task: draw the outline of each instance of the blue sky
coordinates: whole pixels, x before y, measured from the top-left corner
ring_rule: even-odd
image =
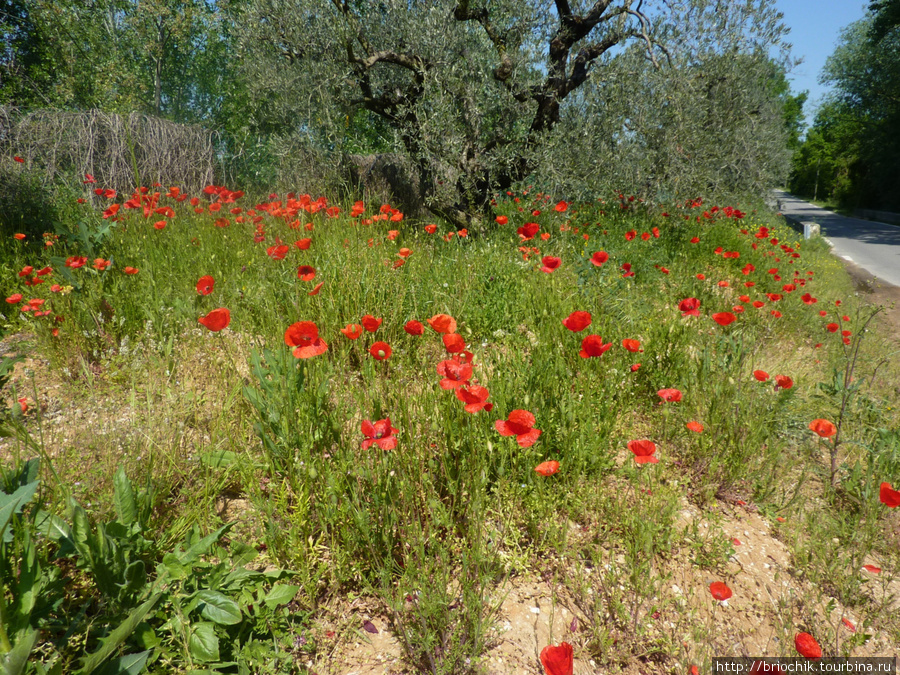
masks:
[[[791,30],[787,40],[793,45],[792,52],[794,58],[803,57],[803,63],[795,68],[789,75],[794,92],[808,90],[810,95],[809,103],[805,107],[807,123],[811,121],[816,102],[830,89],[818,83],[818,79],[827,58],[833,51],[838,40],[841,29],[863,17],[870,0],[776,0],[776,6],[784,15],[784,22]]]

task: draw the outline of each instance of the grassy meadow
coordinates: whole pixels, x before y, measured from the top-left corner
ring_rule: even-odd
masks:
[[[0,245],[3,333],[0,517],[0,657],[12,673],[463,673],[546,672],[710,673],[714,656],[809,656],[815,643],[824,655],[893,655],[900,642],[895,593],[900,569],[900,433],[897,422],[897,346],[821,239],[803,240],[765,207],[702,203],[649,204],[628,195],[607,195],[589,203],[563,203],[535,191],[497,196],[495,224],[483,232],[456,231],[369,201],[339,203],[295,193],[251,197],[219,186],[192,196],[160,185],[119,196],[90,184],[43,237],[30,232]],[[387,661],[354,660],[370,645],[383,645]],[[536,623],[527,636],[510,617],[518,611]]]

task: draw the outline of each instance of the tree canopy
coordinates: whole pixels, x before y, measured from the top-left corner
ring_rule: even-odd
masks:
[[[236,154],[257,159],[247,148],[312,148],[323,154],[397,152],[407,156],[426,204],[434,212],[462,225],[485,219],[493,195],[524,181],[539,181],[566,196],[615,189],[676,196],[761,190],[784,176],[787,167],[786,138],[795,133],[799,107],[785,86],[786,30],[772,0],[491,0],[94,0],[2,0],[3,51],[0,55],[0,102],[17,105],[146,112],[181,122],[200,122],[226,131]]]
[[[839,44],[826,63],[820,81],[834,86],[834,92],[820,109],[803,145],[794,160],[791,188],[800,194],[832,199],[848,207],[863,207],[900,210],[900,138],[896,131],[900,126],[900,1],[883,0],[871,4],[870,11],[865,18],[848,26],[842,33]]]

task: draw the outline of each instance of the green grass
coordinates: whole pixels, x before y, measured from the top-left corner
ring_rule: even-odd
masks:
[[[75,207],[52,246],[39,250],[27,238],[4,262],[4,290],[46,300],[51,313],[38,319],[7,304],[6,332],[32,334],[32,349],[53,366],[32,384],[30,411],[6,416],[8,471],[39,454],[43,508],[71,525],[89,501],[82,530],[108,533],[122,570],[139,558],[146,575],[124,595],[98,583],[99,540],[68,551],[67,540],[40,535],[40,521],[17,515],[13,547],[39,542],[35,553],[46,565],[72,567],[71,576],[48,578],[59,604],[21,620],[37,632],[29,668],[55,663],[68,673],[85,653],[100,653],[113,627],[132,615],[134,626],[109,652],[141,655],[149,671],[305,672],[305,661],[327,658],[321,623],[341,597],[367,596],[387,615],[408,666],[426,673],[476,672],[491,648],[502,590],[521,576],[550,574],[581,621],[575,655],[617,669],[647,657],[669,669],[717,656],[714,623],[706,623],[690,649],[677,631],[691,631],[692,608],[669,633],[652,627],[652,616],[683,610],[669,590],[679,568],[724,577],[734,550],[727,541],[678,522],[685,504],[697,505],[712,517],[737,500],[755,503],[765,518],[791,520],[780,536],[791,546],[799,576],[813,584],[804,625],[831,654],[847,652],[816,602],[831,595],[897,641],[899,626],[858,571],[863,560],[878,559],[886,570],[896,570],[897,549],[885,535],[898,521],[878,500],[878,486],[899,476],[896,395],[885,385],[892,373],[886,337],[860,331],[870,313],[823,242],[801,240],[770,214],[752,212],[739,219],[701,206],[593,203],[557,211],[542,199],[524,195],[497,205],[510,223],[465,237],[426,233],[423,222],[366,221],[379,211],[372,204],[361,218],[306,211],[275,217],[241,199],[211,215],[162,195],[157,206],[172,205],[174,217],[121,208],[117,223],[101,217],[97,201]],[[452,391],[439,387],[438,363],[452,357],[426,319],[451,314],[473,357],[472,382],[488,388],[493,409],[468,414]],[[51,380],[69,397],[103,413],[98,420],[52,431],[41,407]],[[283,339],[289,325],[313,321],[328,350],[310,359],[296,359]],[[494,427],[516,409],[532,412],[541,437],[526,448]],[[151,505],[143,520],[123,523],[121,466]],[[395,449],[362,448],[362,422],[388,419],[397,431]],[[833,481],[828,448],[807,427],[817,417],[842,423]],[[339,330],[369,314],[384,320],[377,330],[350,341]],[[636,465],[627,443],[652,439],[660,463]],[[211,333],[196,320],[219,307],[231,311],[227,329]],[[578,356],[588,333],[612,345],[601,357]],[[53,267],[42,286],[25,287],[19,269]],[[561,323],[574,311],[591,312],[592,325],[576,334]],[[217,532],[201,557],[177,560],[199,537]],[[548,237],[522,242],[515,228],[534,221]],[[224,532],[223,498],[245,500]],[[266,576],[245,567],[258,553],[277,570]],[[683,316],[677,306],[686,297],[700,300],[700,316]],[[284,602],[263,601],[280,582],[295,590]],[[367,350],[377,340],[391,345],[391,357],[379,362]],[[560,462],[559,473],[541,477],[533,468],[549,459]],[[213,293],[200,295],[194,285],[205,274],[216,278]],[[824,326],[834,320],[851,332],[849,346]],[[558,256],[563,264],[552,273],[541,272],[541,256]],[[681,401],[664,403],[657,392],[670,387],[682,391]],[[266,250],[282,242],[291,247],[283,260],[273,259]],[[789,638],[773,647],[772,655],[793,655]],[[316,268],[313,281],[298,280],[299,264]],[[426,324],[421,337],[403,330],[411,319]],[[722,327],[711,316],[731,311],[737,320]],[[776,374],[791,376],[793,387],[776,390]],[[599,268],[589,258],[602,249],[611,259]],[[840,375],[854,358],[854,379],[845,385]],[[69,256],[87,256],[84,267],[66,267]],[[640,340],[640,352],[623,349],[623,339]],[[203,608],[215,591],[220,613]],[[774,379],[759,383],[754,370],[766,370]],[[108,269],[94,269],[94,258],[112,261]],[[26,380],[13,379],[15,401]],[[309,236],[308,251],[291,245]]]

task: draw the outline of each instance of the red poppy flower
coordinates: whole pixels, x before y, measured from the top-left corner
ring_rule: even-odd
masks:
[[[601,336],[597,335],[589,335],[583,339],[579,355],[583,358],[598,357],[600,356],[611,348],[613,343],[603,344]]]
[[[416,320],[411,320],[404,325],[404,331],[410,335],[419,336],[423,334],[424,328],[423,324]]]
[[[695,298],[685,298],[679,304],[679,309],[682,313],[683,316],[699,316],[700,301]]]
[[[14,161],[18,163],[24,163],[25,160],[22,157],[18,156],[14,156]]]
[[[557,646],[549,645],[543,648],[540,655],[541,662],[544,667],[546,675],[573,675],[574,664],[573,659],[573,648],[568,642],[563,642]]]
[[[324,284],[324,282],[319,282],[312,290],[308,292],[308,296],[314,296],[318,295],[321,289]]]
[[[437,366],[437,372],[443,378],[439,383],[442,389],[448,390],[468,386],[473,373],[473,368],[471,364],[454,360],[443,360]]]
[[[278,245],[267,248],[267,252],[268,256],[274,260],[281,260],[285,258],[290,249],[287,245]]]
[[[609,255],[604,251],[598,251],[593,254],[589,261],[592,264],[598,267],[602,266],[609,259]]]
[[[310,281],[316,276],[316,272],[315,268],[309,265],[301,265],[298,269],[297,275],[300,280],[305,281]]]
[[[834,333],[838,331],[840,326],[836,323],[830,323],[826,326],[826,330],[832,333]]]
[[[454,354],[463,351],[465,348],[465,340],[459,335],[455,333],[442,334],[442,340],[447,351]]]
[[[652,441],[646,440],[634,440],[628,442],[628,448],[634,455],[635,462],[639,464],[650,463],[658,463],[658,459],[654,455],[656,451],[656,445]]]
[[[23,297],[22,294],[16,293],[6,298],[6,302],[10,304],[17,304],[22,301]]]
[[[211,294],[214,288],[215,282],[214,277],[207,275],[200,278],[196,284],[196,288],[198,293],[205,296]]]
[[[623,339],[621,344],[623,348],[630,352],[634,353],[638,352],[642,352],[641,345],[640,341],[633,339]]]
[[[87,258],[83,256],[72,256],[67,258],[65,262],[65,266],[74,269],[82,267],[87,263]]]
[[[833,423],[825,419],[814,419],[809,425],[809,429],[821,437],[826,439],[835,435],[837,430]]]
[[[637,235],[636,231],[635,230],[631,230],[627,232],[626,231],[625,238],[628,242],[629,241],[633,240]]]
[[[427,322],[431,327],[434,330],[438,333],[444,334],[455,333],[457,329],[457,325],[454,318],[447,314],[439,314],[427,319]]]
[[[561,263],[562,262],[560,258],[551,256],[546,256],[542,258],[543,267],[541,267],[541,271],[547,273],[551,273],[560,267]]]
[[[878,567],[870,564],[863,565],[863,569],[873,574],[880,574],[882,570]]]
[[[711,583],[709,588],[712,595],[717,601],[725,601],[732,597],[733,594],[730,588],[723,582],[716,581]]]
[[[702,433],[704,430],[704,426],[700,423],[696,421],[691,421],[686,424],[686,428],[694,432],[698,433]]]
[[[807,293],[801,296],[801,300],[806,304],[811,305],[817,303],[817,299],[809,294],[811,293]]]
[[[541,430],[534,428],[536,420],[533,414],[525,410],[518,409],[510,412],[506,420],[497,420],[495,423],[496,430],[503,436],[516,436],[516,441],[520,447],[530,447],[536,442],[542,432]]]
[[[23,233],[16,233],[12,236],[14,236],[14,238],[20,241],[25,239],[26,235]]]
[[[310,248],[312,240],[311,238],[305,238],[295,242],[294,245],[300,250],[307,250]]]
[[[493,403],[486,403],[489,394],[488,390],[484,387],[477,385],[455,387],[455,394],[458,399],[464,403],[464,410],[469,413],[474,413],[483,409],[489,412],[493,409]]]
[[[356,340],[362,335],[363,329],[361,325],[357,324],[349,324],[345,327],[340,329],[341,333],[345,335],[348,339],[352,340]]]
[[[637,364],[633,364],[630,368],[630,371],[633,373],[638,371],[640,369],[641,365],[640,363],[635,363]]]
[[[712,315],[713,320],[721,326],[727,326],[736,320],[735,315],[729,312],[720,312]]]
[[[126,266],[123,270],[125,274],[132,275],[136,275],[139,271],[139,269],[134,267]]]
[[[434,234],[437,228],[436,224],[429,224],[424,227],[425,231],[430,234]]]
[[[563,201],[559,201],[554,208],[557,212],[565,212],[568,208],[569,204],[567,202]]]
[[[205,326],[209,330],[213,332],[217,332],[222,330],[230,324],[230,311],[226,308],[217,308],[208,313],[207,315],[198,319],[198,322]]]
[[[374,423],[368,420],[362,421],[361,429],[366,438],[361,444],[361,448],[365,450],[374,444],[384,450],[391,450],[397,447],[397,438],[393,434],[397,433],[398,429],[392,427],[389,417]]]
[[[376,318],[371,315],[365,315],[361,320],[362,325],[366,331],[374,333],[379,328],[383,321],[383,318]]]
[[[666,388],[658,391],[658,395],[666,402],[680,402],[682,399],[682,393],[680,390],[672,388]]]
[[[295,347],[293,354],[296,358],[306,359],[322,354],[327,350],[327,344],[319,337],[317,325],[313,322],[309,321],[303,321],[292,324],[286,331],[284,337],[285,343],[289,346]]]
[[[592,317],[590,313],[585,311],[575,311],[562,321],[563,325],[572,332],[580,332],[592,323]]]
[[[795,638],[795,650],[802,656],[809,659],[816,659],[822,657],[822,649],[812,635],[806,632],[797,634]]]
[[[497,216],[495,220],[496,221],[498,225],[506,225],[508,222],[508,217],[504,215],[500,215],[502,216]]]
[[[843,616],[842,621],[843,624],[850,632],[855,633],[856,631],[856,627],[850,620]]]
[[[791,377],[783,375],[776,375],[775,377],[776,389],[790,389],[793,385],[793,381]]]
[[[369,352],[376,360],[387,360],[392,354],[392,350],[388,343],[381,341],[376,342],[370,347]]]
[[[560,463],[557,461],[544,461],[534,468],[534,471],[543,476],[549,476],[557,473],[560,467]]]
[[[522,241],[528,241],[534,238],[540,228],[540,224],[531,222],[533,223],[526,223],[517,229],[517,233],[519,234]]]
[[[766,371],[760,370],[754,370],[753,375],[756,380],[760,382],[765,382],[769,380],[770,376]]]
[[[900,491],[894,490],[889,483],[883,482],[880,486],[880,493],[879,497],[881,502],[889,508],[895,508],[900,505]]]

